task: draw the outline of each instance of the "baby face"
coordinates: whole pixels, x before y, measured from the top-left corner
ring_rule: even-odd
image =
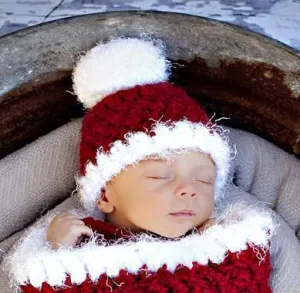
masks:
[[[183,235],[189,230],[202,224],[211,216],[214,204],[214,186],[216,174],[216,169],[214,164],[210,157],[202,153],[193,152],[181,155],[173,156],[171,160],[162,159],[156,160],[151,159],[142,161],[136,166],[131,166],[123,171],[108,184],[104,195],[102,199],[98,201],[98,208],[107,214],[108,221],[113,224],[119,227],[124,227],[138,231],[147,230],[166,237],[178,237]]]

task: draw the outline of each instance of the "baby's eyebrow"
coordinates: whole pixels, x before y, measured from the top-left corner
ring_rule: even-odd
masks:
[[[166,160],[161,158],[159,158],[152,161],[156,162],[165,163],[166,163]]]
[[[161,158],[156,158],[158,159],[154,158],[156,159],[152,159],[147,162],[154,163],[152,162],[156,163],[154,162],[161,163],[167,163],[165,159]]]
[[[152,168],[151,167],[151,166],[154,167],[156,166],[161,168],[162,167],[168,168],[169,167],[166,161],[162,159],[158,159],[156,160],[157,159],[146,162],[146,167]]]

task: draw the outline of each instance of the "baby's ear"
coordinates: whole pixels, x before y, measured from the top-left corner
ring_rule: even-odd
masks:
[[[106,214],[109,214],[113,212],[115,208],[114,207],[114,206],[107,196],[106,193],[107,192],[106,189],[102,189],[101,192],[101,196],[98,200],[97,202],[97,206],[99,210]]]

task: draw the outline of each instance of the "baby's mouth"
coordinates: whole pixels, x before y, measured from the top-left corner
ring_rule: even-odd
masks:
[[[182,210],[172,213],[168,214],[175,217],[191,217],[195,216],[195,212],[191,210]]]

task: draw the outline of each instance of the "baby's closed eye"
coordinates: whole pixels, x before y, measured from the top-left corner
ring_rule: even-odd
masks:
[[[146,177],[146,178],[153,179],[168,179],[171,177],[167,175],[149,175],[147,176]]]
[[[193,179],[194,181],[209,184],[213,184],[215,180],[215,173],[208,170],[209,171],[205,171],[197,172],[193,177]]]
[[[194,181],[207,184],[212,184],[214,183],[214,179],[210,177],[198,177],[194,178]]]

